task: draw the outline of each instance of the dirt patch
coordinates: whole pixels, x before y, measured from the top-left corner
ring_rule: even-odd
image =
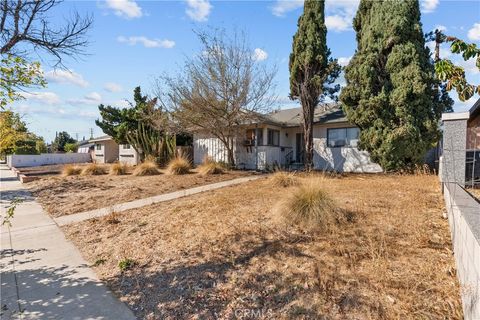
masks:
[[[51,176],[32,182],[27,185],[47,212],[53,216],[57,217],[105,207],[115,204],[198,186],[232,179],[252,174],[244,171],[230,171],[220,175],[201,176],[194,172],[190,174],[178,176],[162,174],[154,176],[135,176],[131,175],[115,176],[104,175],[96,176],[72,176],[64,177],[59,175]]]
[[[443,204],[436,176],[419,176],[351,175],[325,178],[323,182],[325,190],[339,203],[342,209],[351,211],[357,217],[354,221],[329,233],[319,234],[303,233],[279,220],[274,209],[292,188],[274,187],[270,181],[264,179],[126,212],[65,227],[66,234],[77,246],[99,275],[134,311],[138,317],[149,319],[293,319],[420,319],[462,319],[460,298],[447,221],[442,218]],[[119,261],[135,261],[128,270],[120,271]]]

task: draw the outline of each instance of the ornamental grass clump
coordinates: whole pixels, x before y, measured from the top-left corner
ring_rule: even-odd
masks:
[[[105,168],[95,163],[92,163],[87,166],[82,170],[81,175],[102,175],[107,173]]]
[[[80,174],[82,170],[80,166],[69,164],[67,165],[65,165],[62,170],[62,175],[65,176],[69,176],[78,175]]]
[[[146,160],[135,168],[132,175],[139,176],[157,175],[161,173],[160,172],[157,165],[154,161],[150,160]]]
[[[208,157],[204,157],[202,164],[198,166],[198,173],[203,176],[207,175],[218,174],[223,174],[225,170],[225,166],[215,161]]]
[[[340,209],[335,202],[322,187],[322,180],[311,178],[300,184],[291,192],[287,195],[280,208],[280,213],[287,222],[298,226],[304,229],[323,231],[331,231],[336,225],[344,222],[350,219],[344,210]]]
[[[124,163],[115,163],[110,166],[109,174],[112,175],[123,175],[127,174],[128,170],[128,165]]]
[[[273,186],[278,187],[282,187],[284,188],[293,186],[298,185],[299,181],[299,180],[295,174],[290,172],[280,171],[278,171],[274,173],[270,179],[271,182]]]
[[[173,175],[180,175],[187,174],[190,172],[191,166],[190,161],[186,158],[182,156],[178,156],[170,160],[170,161],[166,169],[167,173]]]

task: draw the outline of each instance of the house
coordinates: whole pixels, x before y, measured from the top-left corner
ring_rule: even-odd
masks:
[[[121,163],[125,163],[131,165],[136,165],[140,162],[140,158],[139,155],[135,149],[129,144],[120,144],[119,147],[119,160]]]
[[[441,164],[440,176],[443,182],[455,182],[462,186],[480,186],[480,100],[479,98],[467,112],[444,113],[442,116],[443,134]]]
[[[85,153],[90,154],[91,158],[91,160],[93,160],[95,155],[95,144],[90,142],[87,140],[83,140],[78,142],[78,146],[77,153]]]
[[[100,163],[110,163],[118,161],[124,163],[131,165],[136,165],[139,163],[140,159],[138,154],[132,146],[128,144],[118,144],[114,141],[112,137],[107,135],[92,139],[89,142],[94,144],[94,158],[95,162]]]
[[[93,160],[97,163],[111,163],[119,160],[119,148],[118,144],[114,141],[112,137],[106,135],[97,138],[91,139],[90,142],[95,144],[94,154],[94,158]]]
[[[286,167],[300,167],[304,160],[304,139],[302,127],[302,108],[282,109],[262,116],[260,120],[248,125],[243,126],[240,136],[235,139],[234,153],[237,167],[241,169],[269,169],[275,166]],[[359,129],[347,121],[346,117],[339,104],[331,103],[317,107],[314,116],[313,136],[314,144],[314,169],[343,172],[381,172],[382,168],[378,164],[371,162],[368,152],[357,149]],[[194,163],[199,164],[207,156],[217,161],[227,162],[227,153],[221,142],[216,138],[204,132],[195,132],[193,136],[194,154]]]

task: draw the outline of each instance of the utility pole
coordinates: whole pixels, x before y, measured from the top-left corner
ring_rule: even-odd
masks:
[[[90,128],[90,139],[93,139],[94,138],[93,133],[93,128]]]

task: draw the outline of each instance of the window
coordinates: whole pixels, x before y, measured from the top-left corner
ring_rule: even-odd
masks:
[[[245,145],[247,145],[254,146],[255,144],[255,130],[257,134],[256,136],[258,141],[258,145],[262,145],[263,143],[263,129],[259,128],[261,129],[250,129],[246,130],[246,138]]]
[[[341,128],[327,129],[327,143],[329,147],[356,147],[358,143],[359,135],[359,128],[353,127],[355,128]]]
[[[280,133],[278,130],[268,129],[267,132],[268,135],[267,144],[273,146],[279,146],[279,143]]]
[[[102,145],[100,144],[96,144],[96,150],[102,150]]]
[[[131,148],[130,144],[124,144],[123,147],[123,149],[130,149]]]

